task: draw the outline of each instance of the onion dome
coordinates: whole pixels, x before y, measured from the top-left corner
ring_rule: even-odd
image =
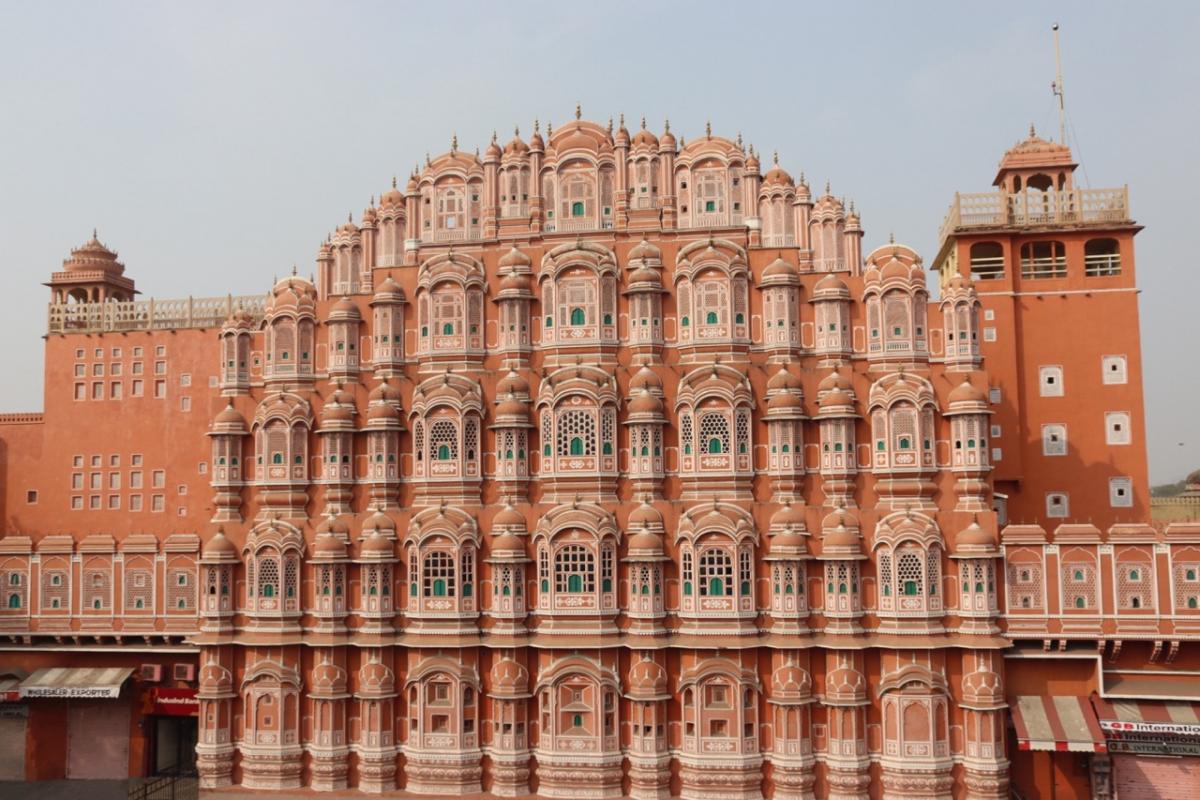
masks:
[[[974,286],[972,281],[967,277],[959,273],[955,273],[946,284],[944,288],[943,294],[956,294],[969,292]]]
[[[835,390],[839,390],[848,393],[852,393],[852,386],[849,380],[835,369],[818,384],[818,395]]]
[[[540,133],[539,123],[535,120],[534,127],[534,131],[529,141],[530,150],[544,151],[545,143]]]
[[[852,417],[856,416],[854,409],[854,402],[852,396],[840,389],[836,389],[826,394],[818,400],[819,411],[818,416],[824,418],[833,418]]]
[[[836,274],[830,273],[816,283],[813,290],[813,296],[810,302],[821,300],[850,300],[850,293],[848,287]]]
[[[519,130],[514,132],[514,137],[505,145],[503,153],[506,158],[511,157],[523,157],[529,152],[530,148],[520,137]]]
[[[234,309],[222,324],[222,331],[237,330],[253,330],[256,326],[254,316],[240,305]]]
[[[529,267],[531,264],[531,259],[518,248],[514,245],[500,258],[498,263],[500,267],[509,269],[521,267]]]
[[[200,695],[207,698],[214,698],[224,696],[233,696],[233,681],[231,672],[213,660],[201,666],[197,678]]]
[[[328,320],[332,321],[361,321],[362,317],[355,302],[347,296],[343,296],[333,307],[330,312]]]
[[[359,228],[353,223],[352,219],[346,219],[348,221],[338,226],[335,233],[349,236],[359,233]]]
[[[398,388],[390,383],[387,378],[384,378],[379,385],[372,390],[369,395],[369,401],[373,403],[378,402],[384,402],[394,404],[399,404],[401,400],[400,392]]]
[[[955,550],[951,558],[987,558],[999,556],[998,544],[995,534],[979,525],[977,521],[974,521],[954,537],[954,544]]]
[[[1185,485],[1190,488],[1194,486],[1200,488],[1200,469],[1190,472],[1185,479]]]
[[[520,374],[512,370],[497,383],[496,390],[497,396],[512,395],[520,397],[529,397],[529,384]]]
[[[494,415],[497,424],[506,423],[510,426],[515,423],[528,426],[528,408],[526,403],[514,398],[510,398],[500,402],[497,406]]]
[[[662,384],[661,380],[655,371],[648,366],[643,365],[634,375],[630,381],[630,388],[631,392],[636,392],[644,388],[649,390],[654,393],[661,393],[662,388]]]
[[[1003,707],[1006,703],[1001,678],[997,673],[981,665],[978,669],[964,675],[962,679],[962,703],[970,707],[989,709]]]
[[[641,240],[630,252],[628,258],[629,261],[650,261],[661,262],[662,254],[661,249],[652,243],[644,236]]]
[[[803,512],[789,504],[775,512],[769,523],[770,538],[767,559],[772,560],[801,558],[807,556],[806,533],[806,524]]]
[[[312,671],[311,695],[317,697],[325,697],[345,695],[347,690],[347,675],[344,669],[328,660],[327,655],[325,660],[315,666]]]
[[[390,189],[381,196],[380,203],[381,207],[404,206],[404,194],[398,190],[396,178],[393,177]]]
[[[497,528],[509,531],[525,533],[527,529],[525,517],[509,502],[496,515],[492,521],[492,526],[494,532]]]
[[[395,680],[392,671],[374,657],[361,667],[358,674],[358,688],[355,694],[365,697],[380,697],[393,695],[395,691]]]
[[[664,530],[663,515],[647,501],[643,500],[641,504],[631,512],[627,522],[627,529],[632,530],[647,529],[657,531]]]
[[[660,535],[643,528],[630,536],[627,541],[627,561],[650,561],[665,560],[665,556],[662,537]]]
[[[374,228],[374,225],[377,219],[377,214],[374,206],[364,209],[362,216],[362,228]]]
[[[515,296],[532,298],[532,282],[530,276],[513,270],[503,276],[499,284],[497,299],[507,299]]]
[[[980,389],[970,382],[970,378],[964,377],[963,381],[949,394],[948,401],[951,404],[962,403],[987,403],[987,395]]]
[[[646,128],[645,119],[643,116],[641,123],[641,127],[633,136],[630,144],[634,147],[646,147],[656,150],[659,148],[660,142],[656,136]]]
[[[851,201],[850,207],[846,217],[845,231],[861,231],[861,218],[856,209],[854,201]]]
[[[406,302],[406,297],[403,289],[392,277],[388,276],[378,287],[369,304],[373,306],[385,304],[402,304]]]
[[[636,663],[630,668],[628,679],[628,698],[637,701],[651,701],[667,699],[669,695],[668,688],[668,679],[665,669],[658,663],[648,656],[643,656],[643,660]]]
[[[799,181],[796,184],[796,201],[800,203],[811,205],[812,196],[810,188],[802,171]]]
[[[777,394],[768,400],[768,416],[779,416],[786,412],[796,412],[803,413],[803,402],[800,396],[796,393],[792,391],[782,391]],[[778,412],[772,415],[771,412]]]
[[[497,135],[494,131],[491,140],[485,151],[484,158],[485,161],[494,161],[499,159],[502,155],[502,151],[498,143]]]
[[[220,562],[232,560],[239,560],[237,548],[225,535],[223,529],[219,528],[202,548],[201,561],[216,561]]]
[[[767,269],[762,271],[762,285],[789,284],[799,283],[800,273],[793,265],[787,263],[784,259],[778,258],[767,265]]]
[[[347,554],[347,548],[345,542],[333,533],[326,530],[315,538],[313,546],[313,561],[338,560],[345,558]]]
[[[389,422],[401,423],[401,416],[394,406],[385,402],[373,403],[369,405],[367,416],[368,424],[375,424]]]
[[[364,521],[362,530],[365,537],[370,532],[379,532],[386,537],[391,538],[395,538],[396,530],[396,524],[392,518],[380,510],[376,510],[373,514]]]
[[[863,674],[849,666],[844,665],[835,668],[828,673],[826,683],[826,694],[824,700],[825,704],[842,705],[856,705],[865,703],[867,699],[867,690],[866,681]]]
[[[94,231],[91,239],[79,247],[72,250],[70,256],[63,261],[64,270],[71,272],[93,272],[98,271],[117,276],[124,274],[125,266],[117,260],[117,253],[109,249],[98,240],[96,232]]]
[[[244,418],[234,407],[231,400],[227,405],[214,419],[210,431],[210,435],[246,435],[248,432]]]
[[[418,191],[418,176],[415,170],[414,172],[410,174],[409,178],[406,184],[405,194],[410,195],[415,195]]]
[[[629,401],[628,410],[629,416],[626,423],[649,421],[645,418],[651,418],[656,421],[661,420],[663,415],[664,405],[661,399],[651,393],[648,388],[644,387]]]
[[[376,527],[363,541],[360,548],[360,557],[374,559],[388,559],[394,557],[393,542]]]
[[[799,666],[792,664],[783,664],[772,673],[770,699],[775,702],[802,702],[807,700],[811,697],[812,681],[808,672]]]
[[[779,165],[777,152],[774,156],[774,162],[772,167],[765,175],[763,179],[763,188],[766,189],[773,187],[777,187],[790,189],[794,187],[794,182],[791,176],[783,169]]]
[[[800,379],[785,366],[781,366],[780,370],[773,375],[769,380],[767,386],[767,392],[780,391],[785,391],[802,392],[802,384]]]
[[[662,283],[660,274],[658,270],[647,267],[639,267],[630,273],[628,281],[629,287],[625,293],[628,294],[637,291],[644,292],[648,290],[655,291],[661,291]]]
[[[489,675],[490,689],[489,693],[491,697],[517,699],[529,697],[529,675],[526,668],[511,658],[504,658],[497,661],[493,666]]]
[[[268,303],[267,312],[271,313],[282,310],[310,311],[314,309],[317,296],[316,288],[310,281],[298,275],[293,274],[278,281],[274,286]]]
[[[320,417],[320,426],[322,430],[353,428],[353,422],[356,410],[352,404],[344,404],[335,402],[331,399],[322,406]]]
[[[659,150],[675,150],[677,142],[675,136],[670,132],[669,119],[664,124],[664,133],[658,138]]]
[[[745,163],[746,174],[758,175],[760,168],[760,160],[752,148]]]
[[[329,534],[334,536],[344,542],[348,541],[350,530],[348,525],[345,521],[334,515],[331,514],[324,517],[316,527],[315,532],[318,537],[325,534]]]
[[[822,546],[819,558],[824,560],[855,559],[866,558],[863,554],[858,520],[844,508],[839,508],[827,515],[822,522]]]
[[[614,137],[614,142],[617,147],[629,147],[631,141],[629,132],[625,125],[624,116],[622,112],[619,119],[618,128]]]

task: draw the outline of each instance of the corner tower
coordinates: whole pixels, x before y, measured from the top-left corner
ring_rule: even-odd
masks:
[[[1139,324],[1133,238],[1141,228],[1132,218],[1127,188],[1079,188],[1074,181],[1077,164],[1067,145],[1040,138],[1031,127],[1029,136],[1004,153],[989,193],[956,194],[939,235],[940,245],[935,264],[944,296],[958,275],[972,279],[981,303],[980,344],[992,381],[989,388],[991,456],[1000,521],[1035,522],[1045,525],[1076,519],[1102,526],[1146,518],[1150,508],[1145,440]]]

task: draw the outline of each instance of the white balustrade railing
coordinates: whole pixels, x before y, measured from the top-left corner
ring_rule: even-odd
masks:
[[[1089,224],[1114,223],[1130,221],[1128,191],[1127,187],[1108,189],[1077,189],[1045,191],[1029,190],[1017,192],[957,193],[939,233],[939,241],[944,241],[954,230],[976,227],[1020,227],[1060,223]]]
[[[228,295],[223,297],[189,298],[164,300],[151,299],[125,302],[71,303],[50,304],[48,312],[48,333],[76,333],[117,332],[219,327],[238,308],[249,313],[256,323],[263,318],[266,302],[266,295],[233,296]]]

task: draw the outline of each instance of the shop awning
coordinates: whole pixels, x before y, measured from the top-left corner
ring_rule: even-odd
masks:
[[[118,698],[123,682],[134,672],[133,667],[79,668],[51,667],[37,670],[20,684],[20,695],[25,698]]]
[[[18,677],[10,675],[6,675],[0,678],[0,702],[12,702],[20,699],[20,693],[19,689],[22,679]]]
[[[1118,738],[1130,734],[1145,734],[1161,736],[1183,736],[1200,737],[1200,707],[1192,703],[1104,698],[1093,696],[1092,700],[1102,732],[1111,737]]]
[[[1106,750],[1105,739],[1097,721],[1094,711],[1086,698],[1067,696],[1050,697],[1034,696],[1017,696],[1010,701],[1019,749],[1042,751],[1101,752]]]

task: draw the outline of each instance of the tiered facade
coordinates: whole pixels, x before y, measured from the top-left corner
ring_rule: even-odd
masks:
[[[52,306],[50,348],[105,348],[124,335],[152,346],[168,327],[181,341],[194,407],[210,412],[204,434],[176,441],[189,475],[170,479],[210,500],[180,507],[176,524],[199,537],[143,537],[194,569],[190,641],[199,649],[199,770],[203,785],[513,796],[672,798],[1008,798],[1003,619],[1005,582],[1027,578],[1002,562],[992,476],[995,382],[985,370],[980,297],[966,274],[949,274],[932,302],[919,254],[895,242],[862,254],[862,225],[852,206],[793,180],[777,163],[763,174],[755,152],[710,132],[689,141],[576,120],[475,156],[453,147],[332,234],[319,248],[316,279],[284,276],[263,301],[229,301],[220,317],[158,325],[134,302]],[[8,606],[7,630],[50,629],[48,566],[71,555],[72,538],[9,530],[0,567],[44,588]],[[120,539],[80,538],[84,563],[122,563],[126,587],[141,547],[102,502],[93,519]],[[133,631],[135,615],[105,610],[109,630]],[[1046,542],[1022,527],[1021,558]],[[1019,616],[1046,621],[1044,603]],[[93,240],[94,258],[116,260]]]

